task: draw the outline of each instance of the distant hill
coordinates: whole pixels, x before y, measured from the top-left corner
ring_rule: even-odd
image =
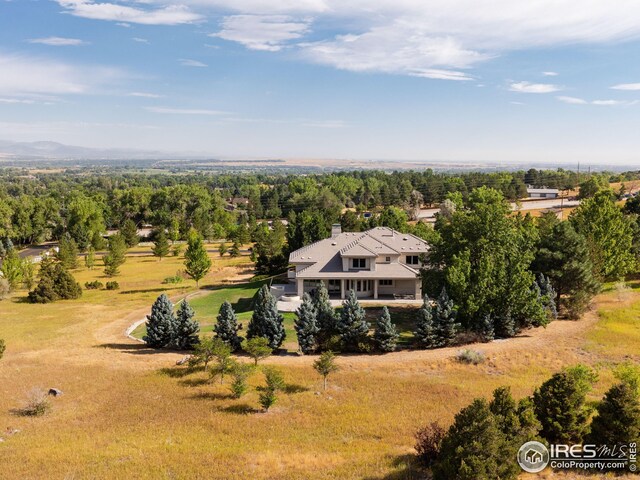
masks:
[[[182,155],[174,154],[169,155],[165,152],[128,149],[101,149],[67,145],[51,141],[21,142],[0,141],[0,158],[17,160],[22,159],[28,160],[39,159],[58,159],[56,160],[73,159],[146,159],[168,157],[177,157]]]

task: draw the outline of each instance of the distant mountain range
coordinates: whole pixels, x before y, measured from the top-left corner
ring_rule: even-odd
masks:
[[[207,155],[192,155],[154,151],[127,149],[101,149],[67,145],[51,141],[22,142],[0,141],[0,158],[15,160],[23,159],[27,160],[42,159],[70,160],[85,159],[91,160],[98,159],[146,159],[169,158],[205,158]]]

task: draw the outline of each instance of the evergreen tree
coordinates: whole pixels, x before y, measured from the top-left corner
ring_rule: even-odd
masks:
[[[195,232],[191,232],[188,239],[188,245],[185,254],[185,269],[187,274],[196,281],[197,288],[199,288],[199,281],[206,276],[210,269],[212,264],[211,260],[208,255],[201,236]]]
[[[257,366],[259,360],[269,357],[272,353],[273,349],[269,345],[269,339],[262,337],[255,337],[245,341],[242,346],[244,351],[254,360],[254,365]]]
[[[429,297],[424,294],[423,303],[418,312],[417,328],[414,334],[419,345],[423,348],[433,348],[437,345],[438,341],[433,319],[433,311]]]
[[[535,391],[533,398],[536,415],[542,425],[541,436],[550,443],[580,443],[588,427],[588,419],[591,411],[585,405],[586,395],[595,379],[593,372],[582,366],[577,366],[555,374]]]
[[[104,273],[110,277],[119,275],[120,271],[119,270],[120,266],[126,262],[126,243],[124,237],[118,233],[109,238],[107,254],[103,256],[103,260],[105,267]]]
[[[294,327],[296,332],[300,349],[304,354],[313,353],[317,347],[317,340],[316,336],[319,330],[317,323],[317,313],[313,302],[309,294],[304,293],[302,303],[296,311],[296,319],[294,323]]]
[[[240,247],[238,243],[234,241],[231,248],[229,249],[229,253],[230,257],[234,258],[239,256],[240,254]]]
[[[147,316],[147,334],[143,339],[151,348],[163,348],[170,345],[175,337],[175,331],[176,319],[173,312],[173,305],[166,294],[161,294],[157,299],[152,306],[151,310],[151,314]]]
[[[333,336],[337,334],[337,320],[335,311],[331,304],[328,292],[324,282],[321,282],[320,285],[311,292],[311,296],[315,307],[316,313],[317,324],[319,331],[317,335],[319,345],[322,346],[326,344],[331,338]]]
[[[252,365],[244,363],[235,362],[232,367],[231,372],[230,371],[233,380],[230,386],[231,391],[234,398],[239,399],[247,392],[248,388],[247,379],[254,369]]]
[[[508,441],[500,429],[498,422],[484,399],[475,399],[473,403],[459,412],[455,417],[454,422],[441,442],[440,453],[432,468],[434,480],[477,480],[516,479],[520,470],[515,463],[515,456],[509,460],[505,455],[509,450]]]
[[[381,316],[376,320],[375,329],[373,337],[374,342],[377,349],[383,352],[391,352],[395,350],[398,342],[399,335],[395,326],[392,322],[387,306],[383,306]]]
[[[181,302],[177,311],[173,335],[172,346],[180,350],[188,350],[193,348],[199,341],[198,335],[199,329],[200,331],[199,323],[194,319],[195,313],[186,298]]]
[[[132,219],[127,219],[123,224],[120,230],[120,234],[124,237],[126,246],[129,248],[131,248],[138,245],[140,239],[137,232],[137,228],[135,223]]]
[[[512,337],[517,334],[516,326],[515,322],[512,316],[510,311],[506,311],[499,314],[494,318],[493,327],[495,336],[499,338],[507,338]]]
[[[453,302],[449,297],[445,288],[443,288],[437,302],[434,317],[434,324],[436,336],[436,346],[443,347],[452,345],[455,339],[459,324],[456,323],[456,313],[453,309]]]
[[[85,265],[87,269],[92,270],[95,264],[95,249],[91,246],[90,246],[85,256]]]
[[[46,258],[40,264],[39,281],[34,290],[30,291],[28,295],[29,302],[34,303],[47,303],[64,299],[78,299],[82,294],[82,289],[79,283],[75,281],[74,277],[67,271],[61,263],[52,258]]]
[[[591,429],[585,443],[600,445],[606,445],[610,447],[640,442],[640,399],[637,385],[627,381],[623,381],[612,386],[605,394],[604,398],[598,405],[596,409],[597,414],[591,424]]]
[[[259,289],[255,302],[254,311],[247,329],[247,338],[262,337],[267,338],[269,345],[272,349],[278,349],[282,344],[285,339],[286,335],[284,327],[284,319],[282,315],[278,313],[276,298],[269,292],[269,287],[265,284]]]
[[[266,386],[261,388],[261,392],[259,395],[259,402],[266,413],[272,405],[277,402],[277,392],[283,390],[285,386],[284,379],[281,372],[273,367],[263,369],[265,376]]]
[[[153,255],[159,258],[160,261],[165,257],[169,255],[170,247],[168,239],[164,229],[160,229],[156,234],[154,240],[152,250]]]
[[[78,256],[79,250],[77,245],[75,241],[68,235],[64,235],[59,242],[58,251],[56,255],[59,261],[63,264],[66,269],[74,269],[78,267]]]
[[[538,435],[541,425],[537,420],[533,409],[533,405],[529,399],[523,399],[518,403],[513,399],[509,387],[500,387],[493,391],[493,397],[489,405],[490,410],[495,417],[498,427],[506,437],[509,443],[510,447],[514,449],[513,454],[508,458],[515,458],[519,446],[525,442],[534,439]]]
[[[360,351],[366,343],[368,339],[368,333],[370,326],[366,319],[364,310],[358,302],[356,294],[354,290],[350,290],[348,295],[343,303],[338,322],[337,327],[342,343],[347,350],[354,351]]]
[[[323,377],[323,389],[326,390],[328,377],[331,373],[338,371],[339,369],[335,362],[336,357],[334,353],[330,351],[323,352],[318,359],[314,362],[313,366],[316,371]]]
[[[226,254],[228,250],[226,243],[222,242],[219,247],[218,250],[221,257],[224,256],[225,252]]]
[[[600,283],[594,275],[594,268],[589,251],[587,241],[584,236],[576,232],[571,222],[564,221],[554,226],[551,232],[541,238],[537,254],[532,266],[533,270],[542,274],[550,281],[555,292],[555,305],[557,309],[564,308],[567,312],[570,318],[578,318],[586,308],[590,300],[600,290]]]
[[[221,306],[217,317],[217,321],[214,327],[214,331],[217,337],[219,338],[231,347],[232,352],[237,351],[241,346],[243,339],[244,338],[238,335],[238,331],[242,329],[242,325],[238,324],[238,320],[231,304],[226,300]]]
[[[537,277],[536,284],[539,290],[540,301],[550,317],[553,319],[557,319],[556,294],[549,277],[548,277],[541,273]]]
[[[479,328],[478,333],[481,335],[484,342],[490,342],[495,339],[494,321],[490,313],[486,313],[482,318]]]

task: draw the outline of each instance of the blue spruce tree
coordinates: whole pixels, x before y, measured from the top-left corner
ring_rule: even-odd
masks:
[[[374,343],[377,349],[383,352],[393,352],[396,348],[399,335],[395,326],[392,322],[388,308],[384,305],[381,315],[376,321],[374,333],[373,337]]]
[[[195,312],[185,298],[180,304],[176,315],[172,345],[174,347],[181,350],[185,350],[192,349],[199,341],[198,333],[200,329],[199,324],[195,319],[194,321]]]
[[[286,336],[283,316],[278,313],[276,298],[271,294],[267,285],[263,285],[258,292],[254,307],[254,311],[247,329],[247,336],[249,340],[255,337],[262,337],[267,338],[269,345],[272,349],[278,349],[282,344]]]
[[[313,353],[317,347],[317,340],[316,336],[319,331],[317,323],[317,311],[310,295],[305,292],[302,303],[296,312],[296,319],[294,325],[297,334],[300,350],[305,354]]]
[[[433,311],[429,297],[426,294],[423,299],[423,304],[419,310],[416,330],[414,334],[418,344],[422,348],[434,348],[437,344],[437,337],[433,317]]]
[[[365,346],[368,339],[368,333],[370,326],[365,317],[365,312],[358,302],[356,294],[354,290],[350,290],[348,295],[343,303],[338,322],[337,327],[340,337],[345,349],[352,351],[361,351]]]
[[[437,300],[434,318],[434,322],[436,333],[436,346],[440,347],[444,347],[452,345],[455,339],[459,326],[456,322],[456,313],[453,309],[453,302],[449,297],[445,288],[443,288],[440,295]]]
[[[556,303],[556,293],[549,278],[543,274],[539,274],[536,281],[538,287],[540,292],[540,301],[550,317],[555,320],[558,315]]]
[[[233,352],[237,351],[240,347],[244,338],[238,335],[238,331],[242,329],[242,325],[238,324],[238,320],[231,304],[226,300],[221,306],[217,317],[217,321],[214,327],[214,331],[217,337],[230,346]]]
[[[317,324],[319,331],[317,336],[319,344],[323,344],[330,340],[331,337],[337,334],[337,320],[335,311],[331,304],[328,292],[323,281],[317,288],[312,291],[311,295],[316,311]]]
[[[148,315],[146,324],[147,328],[147,334],[143,339],[150,347],[157,348],[163,348],[171,345],[174,338],[174,329],[176,321],[173,311],[173,306],[166,294],[162,294],[157,299],[152,306],[150,315]]]

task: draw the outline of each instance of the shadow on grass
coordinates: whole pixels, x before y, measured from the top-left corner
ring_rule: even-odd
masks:
[[[189,397],[189,398],[193,399],[206,400],[229,400],[235,398],[230,393],[208,392],[199,392]]]
[[[391,465],[398,470],[392,472],[384,476],[368,477],[364,477],[368,480],[423,480],[432,478],[430,474],[429,474],[419,466],[415,455],[411,454],[404,454],[394,458]]]
[[[237,404],[217,409],[221,412],[234,414],[239,415],[247,415],[257,413],[261,411],[248,404],[244,403],[242,404]]]
[[[163,287],[161,288],[140,289],[134,290],[127,290],[119,292],[122,295],[130,294],[145,293],[164,292],[176,290],[184,290],[188,287]]]
[[[309,391],[311,390],[307,387],[301,385],[295,384],[286,384],[284,388],[283,387],[283,392],[287,394],[293,394],[305,392]]]
[[[94,348],[100,348],[120,351],[124,353],[135,354],[145,354],[143,355],[158,353],[162,351],[155,349],[149,347],[143,343],[134,344],[130,343],[107,343],[105,344],[94,345]]]
[[[203,371],[203,367],[167,367],[159,370],[158,373],[165,376],[172,378],[183,378],[194,373],[198,372]]]
[[[188,379],[185,379],[178,382],[181,385],[187,387],[195,387],[207,385],[211,383],[211,380],[208,378],[192,378]]]

